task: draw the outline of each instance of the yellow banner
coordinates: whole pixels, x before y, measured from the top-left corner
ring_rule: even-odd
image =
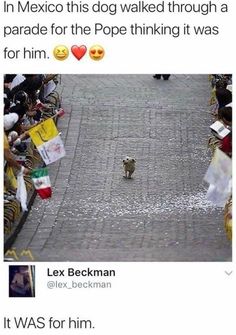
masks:
[[[58,135],[58,131],[53,120],[53,119],[50,118],[29,130],[29,134],[32,140],[36,147],[37,147],[47,142],[52,139]]]

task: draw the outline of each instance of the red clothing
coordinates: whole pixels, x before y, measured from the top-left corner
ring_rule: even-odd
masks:
[[[232,138],[230,133],[229,135],[225,137],[221,140],[221,144],[220,149],[225,153],[230,156],[232,155]]]

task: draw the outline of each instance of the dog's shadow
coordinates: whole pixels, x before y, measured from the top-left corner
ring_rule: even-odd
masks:
[[[134,181],[134,178],[129,178],[125,176],[123,176],[123,179],[131,181]]]

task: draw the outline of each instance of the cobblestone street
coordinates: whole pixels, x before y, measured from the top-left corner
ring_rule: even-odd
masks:
[[[209,111],[210,86],[207,75],[172,75],[168,81],[152,79],[152,75],[62,75],[62,80],[59,90],[66,115],[57,122],[66,148],[66,157],[49,166],[49,172],[52,184],[53,194],[51,200],[42,200],[37,196],[25,223],[13,246],[16,250],[29,249],[37,261],[231,261],[231,244],[226,237],[223,224],[223,209],[215,207],[205,199],[207,185],[202,181],[210,160],[210,153],[206,153],[210,125],[212,121]],[[122,160],[127,155],[137,158],[136,169],[131,180],[123,178]]]

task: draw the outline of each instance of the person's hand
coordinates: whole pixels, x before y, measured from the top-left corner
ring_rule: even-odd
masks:
[[[25,167],[23,167],[23,174],[26,175],[30,175],[31,174],[31,170]]]
[[[28,131],[24,131],[20,136],[19,139],[20,137],[21,141],[29,137],[30,136]]]

